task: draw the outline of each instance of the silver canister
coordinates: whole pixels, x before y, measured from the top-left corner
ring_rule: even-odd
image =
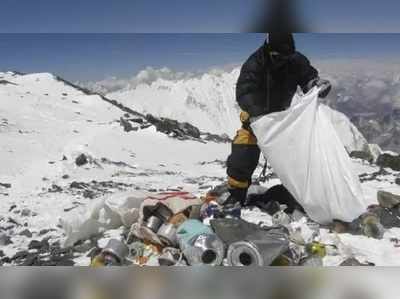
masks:
[[[191,246],[186,247],[183,252],[187,260],[190,265],[199,265],[218,266],[222,264],[224,258],[225,248],[223,242],[214,234],[204,234],[197,236]]]
[[[228,264],[231,266],[270,266],[276,259],[289,250],[289,242],[286,236],[279,234],[275,235],[267,236],[263,238],[258,238],[241,241],[234,243],[229,246],[227,257]]]
[[[230,266],[264,266],[264,261],[262,256],[255,245],[250,242],[242,241],[231,244],[228,250],[227,257],[227,261]]]
[[[129,253],[129,249],[124,243],[119,240],[113,239],[111,239],[102,251],[103,256],[104,255],[110,255],[117,259],[117,264],[118,262],[121,266],[125,261],[125,260]]]
[[[177,244],[177,237],[176,232],[177,234],[177,229],[173,224],[169,223],[163,223],[159,229],[157,234],[162,243],[167,246],[176,246]]]
[[[162,224],[162,220],[158,218],[155,216],[150,216],[147,221],[146,220],[145,226],[155,233],[157,233]]]

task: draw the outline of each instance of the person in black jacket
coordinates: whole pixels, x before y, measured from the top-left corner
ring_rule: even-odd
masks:
[[[320,86],[319,96],[323,98],[327,96],[331,88],[329,81],[320,79],[317,71],[305,56],[296,51],[293,35],[289,33],[270,33],[266,42],[256,52],[251,55],[243,65],[236,85],[236,99],[242,111],[240,117],[242,124],[242,128],[238,130],[232,144],[232,151],[227,161],[228,186],[231,195],[226,202],[226,206],[241,204],[245,203],[248,187],[250,186],[253,173],[257,167],[260,155],[260,150],[257,145],[257,140],[252,131],[250,125],[252,118],[275,112],[282,111],[288,108],[294,95],[299,87],[306,93],[314,86]]]

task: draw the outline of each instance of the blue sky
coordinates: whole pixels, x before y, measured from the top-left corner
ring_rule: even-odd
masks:
[[[247,24],[252,20],[261,9],[266,0],[253,0],[249,1],[237,0],[204,0],[200,1],[180,0],[157,1],[151,0],[8,0],[2,0],[0,10],[0,32],[73,32],[77,33],[136,32],[242,32]],[[297,11],[300,18],[310,26],[312,32],[400,32],[400,19],[398,15],[400,8],[400,1],[396,0],[379,1],[375,0],[342,0],[328,1],[306,0],[295,0]]]
[[[15,70],[26,72],[52,72],[71,80],[100,80],[111,76],[124,77],[130,77],[149,65],[155,68],[167,67],[177,71],[200,71],[215,67],[242,63],[256,48],[260,46],[265,38],[265,34],[0,34],[0,71]],[[400,52],[400,34],[296,34],[297,48],[311,59],[367,59],[371,60],[390,59],[397,59]]]

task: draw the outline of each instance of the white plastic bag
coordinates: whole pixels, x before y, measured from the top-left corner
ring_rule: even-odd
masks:
[[[274,113],[264,116],[253,122],[251,126],[258,140],[259,147],[284,185],[302,206],[313,220],[325,225],[335,219],[350,222],[366,211],[367,205],[364,199],[358,176],[354,173],[350,159],[323,107],[318,101],[318,89],[315,88],[305,95],[295,95],[292,102],[292,106],[286,111]]]

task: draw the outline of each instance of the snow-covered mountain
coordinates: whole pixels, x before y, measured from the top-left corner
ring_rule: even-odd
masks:
[[[175,190],[188,191],[199,197],[226,180],[226,171],[224,163],[230,151],[229,143],[214,142],[212,136],[205,136],[204,131],[214,131],[227,119],[217,114],[214,105],[207,106],[215,88],[219,88],[218,97],[214,97],[219,111],[231,116],[232,122],[237,122],[237,110],[233,105],[228,113],[224,107],[233,104],[233,87],[227,83],[235,81],[236,72],[219,75],[211,75],[173,82],[159,80],[150,85],[137,86],[144,96],[165,94],[167,112],[185,114],[188,118],[177,118],[181,121],[189,121],[190,111],[196,116],[193,120],[197,121],[202,132],[187,124],[147,116],[138,112],[147,112],[170,117],[176,114],[158,114],[156,109],[163,109],[156,98],[149,98],[155,106],[155,112],[151,109],[136,112],[134,104],[121,97],[121,102],[85,90],[51,74],[20,74],[9,72],[0,75],[0,265],[88,265],[90,259],[87,254],[96,246],[103,246],[112,237],[120,238],[124,231],[113,222],[106,223],[108,228],[99,235],[84,242],[78,242],[66,248],[61,248],[66,238],[66,223],[80,222],[89,215],[93,217],[93,206],[106,205],[111,208],[96,214],[101,218],[113,213],[128,197],[143,198],[162,191]],[[383,241],[347,234],[334,235],[326,229],[321,229],[321,235],[327,243],[337,239],[345,250],[336,256],[330,255],[324,259],[324,265],[338,265],[349,255],[380,265],[392,265],[400,263],[400,254],[392,240],[400,238],[399,229],[387,229]],[[353,160],[354,168],[363,179],[362,187],[368,203],[376,203],[376,190],[399,193],[398,172],[388,170],[382,171],[377,167],[360,160]],[[365,142],[344,116],[327,108],[341,138],[355,148],[364,146]],[[272,224],[272,217],[256,209],[244,211],[243,217],[250,222]],[[261,185],[268,188],[281,182],[268,169],[270,179]],[[215,122],[207,128],[203,125],[212,120],[202,103],[211,110],[221,123]],[[190,94],[197,97],[189,102],[192,108],[188,109],[185,96]],[[184,98],[171,97],[172,90]],[[205,87],[196,88],[200,81]],[[187,89],[185,82],[193,88]]]
[[[168,117],[182,121],[187,121],[204,130],[220,134],[224,133],[233,136],[240,126],[239,115],[240,109],[236,103],[235,96],[235,88],[240,69],[236,67],[234,70],[225,72],[212,72],[206,73],[201,76],[187,79],[175,80],[158,79],[148,83],[144,83],[133,86],[129,86],[118,91],[107,94],[107,97],[117,100],[125,105],[143,113],[152,113],[158,116]],[[368,148],[368,142],[359,131],[349,120],[343,113],[334,110],[327,107],[326,112],[335,126],[345,146],[349,152],[365,150]]]
[[[187,121],[206,131],[220,134],[225,133],[232,137],[239,126],[239,108],[235,103],[235,86],[239,71],[237,68],[232,71],[217,74],[211,73],[206,73],[201,76],[188,79],[174,80],[159,79],[149,83],[143,83],[133,87],[107,94],[108,97],[116,100],[143,113],[150,113],[160,116],[167,117],[181,121]]]

